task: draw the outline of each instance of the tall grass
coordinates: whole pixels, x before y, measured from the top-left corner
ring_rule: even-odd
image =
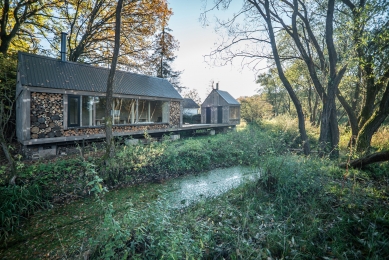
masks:
[[[22,220],[28,217],[33,214],[36,210],[43,207],[47,205],[44,194],[42,194],[41,188],[37,185],[34,185],[26,187],[21,186],[5,187],[0,187],[0,241],[6,241],[8,237],[19,225]]]
[[[149,144],[150,145],[125,146],[118,150],[118,154],[108,168],[101,172],[104,179],[110,181],[109,185],[114,185],[118,183],[131,183],[137,180],[159,180],[173,176],[204,171],[218,167],[227,167],[235,165],[252,165],[259,162],[261,154],[273,153],[281,154],[285,152],[288,144],[289,135],[280,136],[279,134],[269,137],[268,132],[256,126],[251,126],[241,131],[235,132],[209,137],[203,137],[191,138],[173,142],[166,140]]]
[[[140,209],[130,208],[122,218],[115,218],[115,222],[105,219],[101,227],[105,231],[99,232],[94,241],[108,241],[94,246],[91,255],[97,259],[115,258],[146,259],[320,259],[386,259],[389,255],[389,239],[388,195],[382,186],[380,190],[368,177],[366,172],[356,171],[348,176],[331,162],[327,160],[300,157],[291,155],[285,156],[267,156],[260,163],[264,173],[263,177],[256,183],[250,183],[228,192],[221,196],[199,202],[186,208],[170,209],[162,198]],[[354,182],[354,173],[357,178]]]

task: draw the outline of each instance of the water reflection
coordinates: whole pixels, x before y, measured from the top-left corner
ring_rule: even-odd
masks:
[[[171,208],[179,208],[188,206],[193,203],[208,198],[221,195],[231,189],[235,188],[244,183],[257,180],[260,176],[260,171],[257,169],[242,167],[231,167],[233,168],[222,169],[218,169],[202,174],[191,176],[187,176],[173,180],[167,183],[166,189],[163,189],[163,198]]]

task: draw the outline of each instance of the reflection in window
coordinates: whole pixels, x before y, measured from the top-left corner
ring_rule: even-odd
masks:
[[[105,100],[107,99],[104,97],[82,96],[82,106],[81,110],[82,120],[81,126],[93,126],[100,125],[104,124],[105,106],[106,104]]]
[[[80,105],[80,97],[78,96],[73,96],[69,95],[68,100],[68,126],[79,126],[80,124],[80,116],[79,118],[80,111],[79,113]]]
[[[112,108],[113,124],[118,125],[118,124],[157,123],[168,123],[169,117],[169,102],[152,100],[144,100],[120,98],[113,98]],[[68,109],[69,119],[68,126],[99,126],[105,124],[105,117],[106,99],[105,97],[83,96],[75,96],[69,95],[68,101],[69,105]]]
[[[157,101],[139,100],[138,109],[139,109],[138,120],[139,123],[147,123],[164,122],[164,123],[168,122],[167,111],[168,113],[168,104],[167,102]]]
[[[239,119],[239,107],[237,106],[231,106],[230,109],[230,119]]]

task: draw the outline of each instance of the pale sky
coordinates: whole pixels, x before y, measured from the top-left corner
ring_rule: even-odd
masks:
[[[211,80],[219,83],[219,89],[227,91],[235,98],[254,95],[259,87],[255,82],[256,78],[256,73],[246,68],[242,69],[239,61],[234,64],[221,67],[215,67],[211,66],[204,61],[204,55],[209,54],[214,46],[218,41],[219,36],[214,31],[214,24],[211,16],[209,25],[205,29],[202,25],[199,20],[203,5],[203,0],[168,0],[169,6],[174,12],[169,22],[169,28],[173,30],[172,35],[180,42],[180,49],[176,53],[177,57],[173,64],[174,69],[184,71],[181,75],[181,84],[190,89],[197,89],[203,102],[206,96],[206,92]]]

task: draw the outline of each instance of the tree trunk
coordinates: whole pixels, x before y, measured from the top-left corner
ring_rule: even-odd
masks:
[[[337,55],[333,39],[333,21],[335,0],[329,0],[328,4],[326,22],[326,41],[329,59],[329,81],[327,87],[327,98],[323,100],[323,108],[319,141],[320,147],[320,155],[328,155],[332,158],[338,158],[339,154],[338,146],[339,142],[339,133],[336,110],[335,99],[339,84],[347,67],[342,68],[338,73],[336,72],[337,62]]]
[[[319,99],[316,93],[315,95],[315,102],[314,104],[312,118],[313,118],[312,120],[312,124],[313,126],[316,125],[317,113],[319,101]]]
[[[6,141],[5,132],[6,125],[9,121],[12,113],[12,109],[9,110],[7,114],[5,111],[4,104],[2,101],[0,104],[0,144],[4,153],[5,156],[10,166],[10,171],[12,174],[16,174],[16,165],[9,148],[9,143]],[[13,107],[13,103],[11,103],[11,107]]]
[[[339,167],[344,168],[345,168],[348,166],[353,168],[357,168],[361,169],[370,164],[378,162],[387,161],[389,160],[389,151],[384,151],[386,152],[382,152],[371,154],[361,158],[353,160],[348,163],[343,163],[339,164]]]
[[[270,14],[269,1],[265,0],[265,10],[266,14],[262,12],[258,5],[257,8],[258,10],[266,21],[268,26],[268,32],[271,44],[273,54],[274,58],[277,68],[279,76],[291,99],[296,109],[298,117],[298,123],[299,131],[302,143],[303,151],[305,155],[310,155],[310,146],[307,134],[306,134],[304,113],[303,112],[301,104],[290,83],[286,77],[283,71],[278,52],[274,33]]]
[[[337,95],[338,99],[342,105],[346,112],[348,117],[350,126],[352,131],[352,136],[351,136],[349,145],[350,145],[354,146],[356,141],[357,140],[355,140],[359,133],[358,120],[356,115],[356,111],[353,107],[349,105],[345,99],[341,94],[339,90],[337,90]]]
[[[121,17],[121,13],[123,2],[123,0],[119,0],[117,4],[116,11],[115,37],[115,43],[113,56],[110,70],[107,83],[106,102],[105,116],[106,118],[105,123],[106,141],[107,145],[105,158],[113,158],[115,153],[112,127],[113,123],[113,112],[112,108],[113,96],[113,90],[114,80],[119,51],[120,43],[120,35]]]
[[[362,127],[360,130],[356,143],[356,151],[360,153],[367,153],[369,149],[371,142],[372,137],[382,124],[389,114],[389,80],[387,83],[386,89],[381,100],[379,107]]]

